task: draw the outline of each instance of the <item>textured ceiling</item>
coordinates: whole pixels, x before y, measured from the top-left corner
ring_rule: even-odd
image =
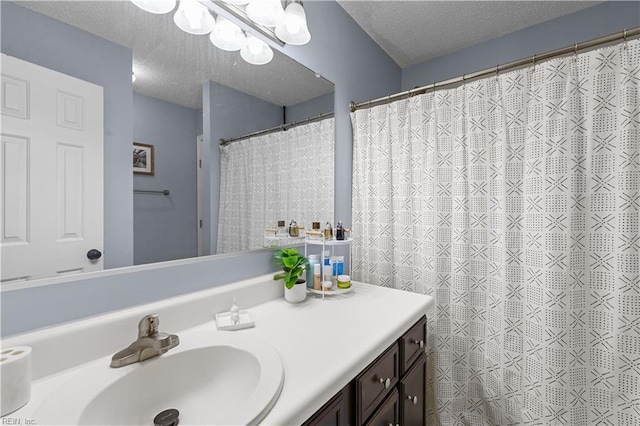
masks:
[[[407,1],[336,0],[344,9],[385,52],[401,67],[419,63],[476,44],[601,3],[600,1]]]
[[[129,1],[21,1],[16,3],[22,6],[44,14],[118,44],[131,48],[133,52],[133,68],[137,79],[133,86],[135,92],[199,110],[202,104],[202,82],[209,80],[217,82],[275,104],[289,106],[333,91],[333,84],[321,78],[316,78],[313,72],[279,52],[274,51],[274,59],[268,64],[259,66],[247,64],[240,57],[239,52],[226,52],[214,47],[206,36],[195,36],[182,32],[173,22],[173,14],[155,15],[142,11]]]

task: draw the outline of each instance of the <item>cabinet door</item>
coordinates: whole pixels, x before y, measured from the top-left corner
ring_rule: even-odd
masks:
[[[425,400],[426,398],[426,356],[424,353],[407,373],[400,382],[401,420],[403,425],[412,426],[426,426]]]
[[[385,400],[372,416],[370,420],[364,426],[398,426],[400,423],[400,408],[398,391],[395,388],[393,391]]]
[[[352,406],[353,408],[351,384],[349,384],[321,408],[308,420],[302,426],[351,426],[353,423]]]

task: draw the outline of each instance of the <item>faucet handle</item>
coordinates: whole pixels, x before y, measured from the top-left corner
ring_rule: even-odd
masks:
[[[158,332],[159,320],[158,314],[150,314],[143,317],[140,321],[138,326],[139,332],[138,338],[149,336],[154,334]]]

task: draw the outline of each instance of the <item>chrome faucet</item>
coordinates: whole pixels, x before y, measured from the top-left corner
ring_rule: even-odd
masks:
[[[150,314],[141,319],[138,326],[138,339],[126,348],[113,355],[110,366],[116,368],[134,363],[143,361],[162,354],[175,347],[179,344],[179,337],[176,335],[158,332],[159,318],[157,314]]]

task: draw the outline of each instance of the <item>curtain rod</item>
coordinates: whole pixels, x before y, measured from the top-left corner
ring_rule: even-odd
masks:
[[[504,64],[467,74],[454,78],[390,95],[359,103],[351,102],[349,105],[352,113],[358,109],[385,104],[401,99],[426,93],[428,89],[434,90],[442,87],[493,74],[497,74],[503,71],[515,68],[545,60],[571,53],[577,53],[578,51],[621,40],[627,41],[630,38],[640,35],[640,26],[629,30],[625,29],[623,31],[573,45],[525,58]]]
[[[266,129],[255,132],[238,137],[234,138],[224,139],[221,138],[219,142],[219,146],[225,146],[233,142],[253,137],[271,133],[278,131],[283,131],[295,127],[299,125],[305,124],[316,121],[326,118],[335,116],[333,112],[327,113],[322,113],[316,116],[308,117],[304,119]]]

